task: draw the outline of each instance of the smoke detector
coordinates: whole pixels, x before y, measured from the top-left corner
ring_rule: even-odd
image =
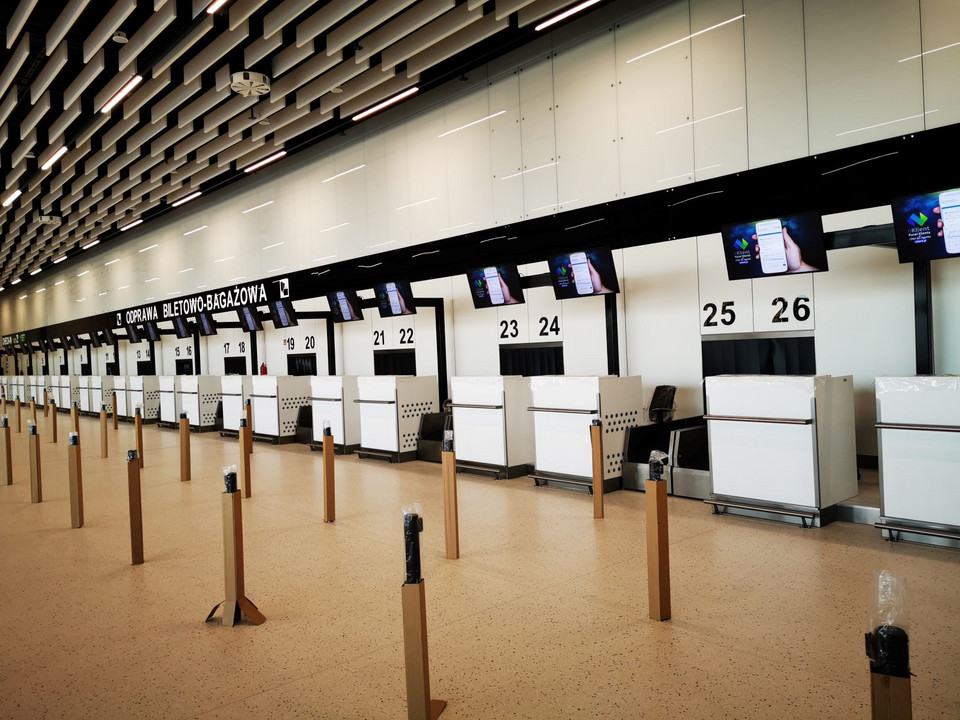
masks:
[[[59,216],[51,215],[39,215],[39,221],[41,225],[56,227],[60,227],[62,221]]]
[[[244,97],[257,96],[261,96],[270,92],[270,78],[264,74],[250,71],[241,71],[231,74],[231,90]]]
[[[126,44],[128,41],[127,35],[122,30],[118,30],[113,34],[112,39],[115,43],[121,44]]]

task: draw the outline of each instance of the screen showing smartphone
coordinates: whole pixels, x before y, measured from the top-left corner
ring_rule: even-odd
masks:
[[[619,292],[619,285],[612,254],[609,248],[598,248],[548,257],[549,272],[557,299],[566,299]]]
[[[756,246],[760,255],[761,269],[764,274],[774,274],[786,272],[787,268],[786,254],[784,244],[783,227],[780,219],[771,219],[757,222],[756,227]]]
[[[895,198],[891,201],[898,253],[900,263],[917,262],[954,257],[960,254],[960,188]]]
[[[415,314],[416,309],[409,283],[405,281],[397,281],[378,284],[374,287],[377,298],[379,314],[381,318]]]
[[[347,322],[363,320],[363,315],[360,303],[360,300],[355,291],[339,291],[327,294],[327,299],[335,322]]]
[[[945,251],[949,254],[954,255],[960,253],[960,189],[957,189],[939,193],[939,200],[940,216],[942,223],[942,229]]]
[[[792,273],[825,272],[828,268],[820,213],[808,212],[794,215],[782,215],[777,218],[751,221],[723,226],[721,232],[724,256],[729,280],[753,279]]]
[[[496,267],[486,267],[483,271],[487,294],[492,305],[504,305],[504,296],[500,282],[500,276]]]
[[[470,287],[471,295],[475,308],[485,308],[525,303],[519,272],[516,263],[506,263],[500,265],[478,268],[468,271],[467,276]]]
[[[582,252],[570,253],[570,267],[573,274],[574,284],[578,295],[591,295],[595,292],[591,277],[590,268],[588,264],[586,253]]]

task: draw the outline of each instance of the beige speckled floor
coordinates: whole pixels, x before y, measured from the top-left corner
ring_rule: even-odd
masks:
[[[268,618],[264,625],[229,628],[201,621],[222,595],[221,466],[235,459],[237,443],[213,435],[193,436],[194,482],[179,483],[177,433],[146,427],[143,487],[146,564],[130,566],[124,450],[133,446],[132,427],[110,430],[112,458],[100,460],[97,421],[83,419],[86,527],[70,530],[66,469],[66,416],[61,416],[61,445],[43,443],[45,503],[31,506],[26,463],[26,435],[13,435],[16,483],[0,490],[0,718],[406,718],[400,607],[403,561],[401,504],[419,500],[425,509],[424,558],[434,695],[450,701],[443,718],[868,718],[868,666],[863,650],[868,588],[874,571],[885,567],[909,579],[914,718],[960,718],[960,552],[883,541],[874,528],[837,523],[817,530],[713,515],[701,502],[670,499],[673,621],[658,624],[647,619],[643,495],[623,491],[607,496],[607,519],[595,522],[588,496],[535,486],[527,479],[500,482],[460,475],[461,560],[444,559],[439,465],[338,459],[338,520],[333,526],[321,523],[320,455],[300,446],[255,446],[255,496],[243,502],[247,592]]]

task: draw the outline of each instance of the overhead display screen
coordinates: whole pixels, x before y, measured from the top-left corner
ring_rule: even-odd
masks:
[[[901,263],[905,263],[960,256],[960,189],[948,190],[897,198],[892,201],[893,216],[899,259]]]
[[[399,281],[380,284],[375,286],[375,290],[377,298],[380,317],[383,318],[404,315],[416,314],[412,293],[408,282]]]
[[[188,320],[184,317],[178,316],[173,318],[174,331],[178,339],[187,339],[190,335],[190,330]]]
[[[328,302],[335,322],[346,322],[363,320],[363,316],[359,298],[356,291],[337,291],[327,295]]]
[[[94,348],[101,348],[102,342],[100,336],[95,330],[90,332],[91,343]]]
[[[298,322],[291,303],[286,300],[275,300],[268,303],[270,315],[275,328],[285,328],[297,326]]]
[[[611,251],[607,247],[552,256],[548,260],[549,270],[556,298],[560,300],[588,296],[615,293],[619,293],[619,286]]]
[[[211,336],[216,334],[216,324],[210,313],[202,312],[196,316],[199,331],[201,336]]]
[[[137,325],[132,323],[126,325],[127,336],[128,342],[135,344],[140,342],[141,338],[140,331]]]
[[[110,344],[116,344],[116,337],[112,329],[108,328],[102,331],[104,342]]]
[[[828,267],[820,213],[811,212],[800,214],[723,226],[721,231],[728,278],[732,280],[759,278],[775,275],[826,271]]]
[[[470,286],[471,294],[475,308],[483,308],[524,303],[524,297],[517,264],[507,263],[498,265],[478,268],[468,271],[467,275]]]
[[[248,332],[253,332],[262,330],[262,323],[255,307],[249,306],[243,306],[237,310],[241,328]]]
[[[156,342],[160,341],[160,334],[156,322],[150,321],[146,321],[143,326],[148,340],[152,342]]]

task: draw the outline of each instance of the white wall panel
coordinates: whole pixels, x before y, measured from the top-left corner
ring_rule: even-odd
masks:
[[[804,55],[803,0],[743,0],[746,75],[748,142],[750,168],[754,168],[808,155],[806,84]]]
[[[691,44],[694,124],[695,180],[701,180],[747,169],[747,125],[743,26],[741,20],[727,24],[693,38]],[[691,29],[695,33],[731,19],[743,12],[741,0],[690,0]]]
[[[933,307],[935,368],[938,374],[960,374],[960,324],[957,320],[957,313],[960,306],[960,258],[950,258],[931,262]]]
[[[364,320],[339,324],[343,351],[343,367],[340,373],[346,375],[368,376],[374,374],[374,362],[372,348],[372,319],[376,313],[375,309],[371,315],[370,310],[364,310]]]
[[[685,238],[674,241],[625,249],[623,253],[624,265],[621,283],[628,323],[622,342],[626,349],[627,359],[622,375],[643,375],[644,389],[644,408],[648,407],[654,388],[662,384],[676,386],[677,417],[691,416],[703,413],[700,323],[697,309],[699,297],[697,281],[697,238]]]
[[[745,280],[729,281],[722,246],[722,238],[720,234],[697,237],[700,328],[701,335],[715,335],[753,332],[753,290],[752,281]]]
[[[616,72],[616,56],[613,27],[585,42],[567,48],[557,53],[553,60],[557,159],[558,211],[614,200],[619,196],[619,175]]]
[[[476,122],[505,109],[494,106],[492,96],[484,91],[467,93],[444,106],[444,124],[441,134],[450,133],[438,139],[445,155],[445,199],[448,212],[448,224],[440,236],[459,235],[494,224],[492,164],[491,155],[493,127],[493,119]]]
[[[652,9],[616,27],[616,65],[618,77],[618,116],[621,189],[624,195],[637,195],[693,181],[694,167],[693,127],[688,125],[693,115],[691,77],[690,44],[688,40],[664,47],[691,34],[688,2],[672,2]]]
[[[921,58],[903,59],[918,54],[912,53],[899,59],[904,65],[913,66],[921,62],[924,91],[924,107],[926,111],[937,110],[925,116],[925,128],[940,127],[960,121],[960,93],[956,92],[956,80],[960,73],[960,43],[960,4],[954,0],[920,0],[922,38],[921,49],[925,54]]]
[[[489,104],[493,112],[506,111],[490,121],[490,138],[492,174],[491,178],[494,220],[496,224],[512,223],[523,219],[523,175],[523,161],[520,102],[519,97],[519,71],[514,71],[489,82]]]
[[[916,372],[915,351],[912,265],[899,265],[895,248],[859,247],[832,251],[828,255],[830,272],[814,275],[814,284],[817,297],[816,362],[817,373],[839,375],[852,374],[854,378],[857,454],[876,455],[876,409],[874,379],[882,375],[912,375]]]
[[[563,346],[564,375],[607,375],[608,367],[606,345],[605,300],[602,296],[571,299],[561,302],[564,332],[566,339]],[[531,327],[531,332],[537,332],[542,326],[537,317]],[[539,288],[552,292],[552,288]]]
[[[471,376],[499,375],[498,310],[488,308],[480,309],[474,308],[467,280],[462,276],[451,278],[452,294],[453,332],[447,337],[448,347],[452,337],[455,356],[456,372],[449,372],[450,376],[458,375]]]
[[[410,159],[407,143],[406,126],[401,124],[388,128],[383,132],[384,150],[384,177],[386,188],[382,195],[384,201],[376,209],[368,203],[368,217],[372,223],[375,212],[383,212],[386,230],[386,234],[378,237],[370,233],[366,242],[357,250],[356,255],[365,255],[374,252],[382,252],[386,248],[379,243],[389,242],[393,245],[403,246],[410,243],[410,229],[409,204],[422,202],[433,196],[422,193],[420,189],[410,186],[407,165]]]
[[[869,142],[924,129],[923,80],[920,63],[898,61],[920,52],[919,4],[917,0],[885,0],[881,10],[873,0],[804,0],[804,10],[810,141],[810,153],[816,153]]]
[[[442,105],[423,113],[414,120],[406,122],[406,146],[418,149],[406,155],[407,183],[411,193],[409,203],[418,203],[404,210],[394,212],[399,216],[406,216],[409,228],[409,242],[423,242],[435,239],[441,235],[441,230],[451,226],[448,211],[446,157],[443,141],[437,137],[446,128]]]
[[[523,170],[522,179],[525,218],[546,214],[558,203],[557,188],[557,168],[554,108],[553,68],[551,58],[547,57],[533,62],[520,68],[519,79]]]
[[[752,284],[753,316],[754,332],[792,332],[813,330],[815,326],[815,311],[813,291],[813,278],[811,274],[788,274],[750,280]]]

